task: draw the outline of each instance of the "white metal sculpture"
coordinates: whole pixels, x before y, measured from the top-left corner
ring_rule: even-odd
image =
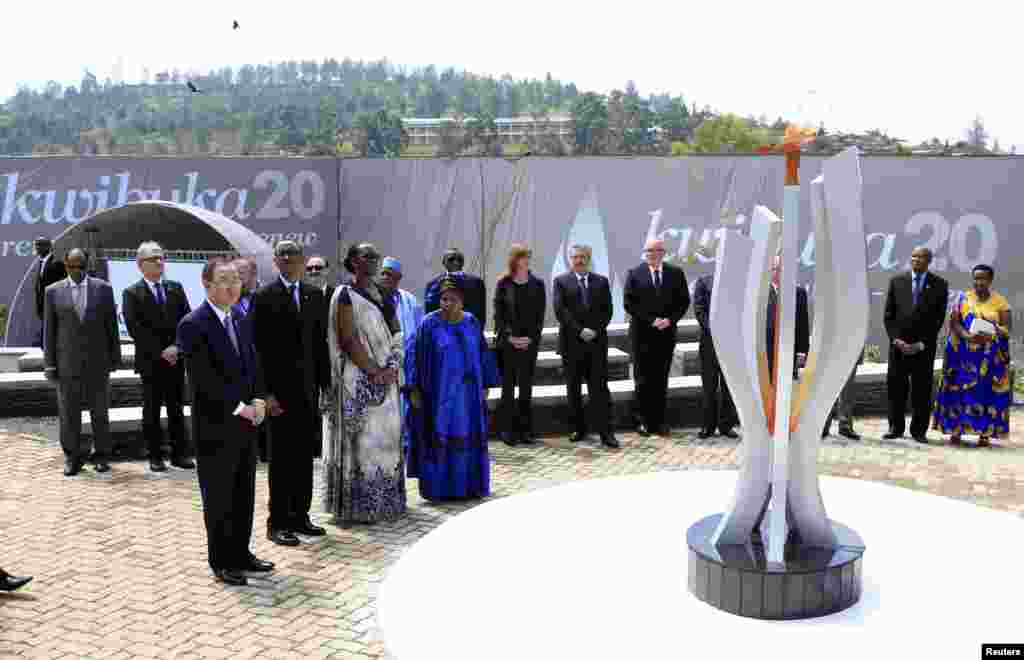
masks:
[[[868,325],[867,271],[858,150],[853,147],[823,163],[823,173],[810,186],[816,262],[813,329],[810,353],[798,380],[793,380],[795,310],[797,279],[800,187],[797,176],[798,156],[786,163],[789,173],[784,191],[783,220],[763,206],[755,207],[749,237],[726,231],[719,252],[710,309],[712,328],[736,328],[736,332],[715,332],[714,341],[724,377],[730,387],[743,430],[743,462],[732,506],[722,518],[711,541],[715,546],[748,546],[756,529],[760,531],[769,565],[783,565],[787,539],[796,538],[802,546],[834,547],[836,539],[818,488],[817,457],[823,423],[864,346]],[[775,339],[776,346],[766,346],[766,312],[770,283],[770,262],[777,253],[781,256]],[[766,351],[773,351],[774,378],[769,377]]]

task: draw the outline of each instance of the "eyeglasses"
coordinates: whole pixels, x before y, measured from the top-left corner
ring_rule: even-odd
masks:
[[[322,271],[325,267],[318,265],[315,265],[311,266],[307,266],[306,268],[306,272],[318,272]]]
[[[143,262],[152,262],[152,263],[165,261],[165,256],[153,256],[142,259]]]

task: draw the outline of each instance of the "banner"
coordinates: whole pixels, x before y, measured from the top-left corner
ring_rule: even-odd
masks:
[[[410,159],[208,158],[203,159],[59,158],[0,159],[0,303],[8,303],[31,262],[35,235],[54,236],[92,214],[138,199],[174,200],[208,208],[240,222],[271,242],[285,237],[303,242],[308,252],[332,257],[353,242],[368,241],[403,262],[403,287],[422,297],[424,285],[441,271],[440,256],[449,245],[461,248],[467,256],[467,270],[483,275],[490,291],[505,268],[506,253],[512,242],[524,242],[533,249],[532,270],[547,282],[568,268],[568,251],[575,242],[593,246],[595,270],[612,278],[617,320],[625,319],[620,295],[627,270],[641,262],[641,249],[648,235],[665,238],[670,258],[683,265],[690,283],[713,268],[714,258],[695,251],[710,247],[726,228],[745,230],[754,206],[761,203],[780,215],[784,160],[780,157],[698,156],[625,158]],[[995,288],[1007,296],[1015,311],[1014,334],[1024,333],[1024,267],[1017,265],[1024,250],[1024,228],[1019,217],[1024,188],[1024,159],[864,157],[862,161],[863,198],[872,299],[872,343],[884,342],[881,317],[888,278],[907,267],[911,250],[922,244],[935,252],[934,271],[948,276],[954,288],[968,286],[971,266],[986,262],[996,269]],[[821,172],[821,157],[803,156],[801,168],[803,187],[800,281],[813,292],[814,254],[808,183]]]
[[[206,292],[201,280],[201,275],[205,264],[201,262],[184,262],[166,261],[165,266],[164,279],[178,281],[182,286],[191,309],[195,309],[206,300]],[[130,337],[123,316],[122,303],[124,290],[141,279],[141,274],[135,261],[119,260],[108,260],[108,269],[109,281],[113,289],[120,335],[123,339]]]
[[[691,286],[697,277],[712,270],[714,259],[694,252],[713,245],[717,236],[728,228],[744,230],[755,205],[762,204],[781,216],[783,158],[710,156],[678,158],[527,158],[512,162],[500,159],[408,160],[343,160],[340,182],[341,235],[345,242],[368,241],[403,261],[403,287],[422,296],[424,284],[441,271],[440,256],[447,246],[461,247],[467,255],[467,270],[483,274],[490,291],[503,269],[509,244],[522,241],[533,249],[531,269],[548,282],[568,268],[568,249],[575,243],[586,243],[594,249],[594,269],[609,276],[613,284],[616,320],[623,320],[622,287],[627,270],[641,262],[641,248],[649,235],[666,239],[669,257],[683,266]],[[885,344],[882,313],[888,278],[909,266],[909,255],[916,246],[927,246],[936,254],[932,270],[949,276],[952,285],[969,285],[969,269],[977,263],[988,263],[997,270],[996,289],[1007,295],[1016,312],[1015,335],[1024,331],[1024,274],[1016,263],[1024,249],[1024,229],[1019,220],[1024,184],[1024,160],[1008,158],[977,159],[876,157],[862,159],[863,197],[868,263],[873,289],[871,342]],[[800,281],[813,295],[814,249],[808,184],[821,172],[821,158],[804,156],[801,168],[802,184]]]
[[[308,252],[333,255],[337,240],[337,161],[333,159],[289,158],[205,158],[201,159],[143,158],[0,158],[0,303],[8,304],[33,258],[33,239],[41,235],[53,239],[71,226],[95,214],[134,201],[155,199],[179,202],[215,211],[244,225],[270,242],[286,238],[302,242]],[[133,248],[138,246],[104,245],[108,247]]]

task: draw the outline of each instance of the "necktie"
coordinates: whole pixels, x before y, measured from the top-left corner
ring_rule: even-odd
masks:
[[[589,293],[588,278],[586,275],[580,277],[581,292],[582,302],[585,307],[589,307],[590,303]]]
[[[293,300],[297,311],[300,311],[299,293],[298,286],[298,282],[291,284],[291,291]]]
[[[661,285],[661,276],[660,269],[654,270],[654,278],[655,288],[660,291]]]
[[[914,306],[918,303],[919,293],[920,279],[920,275],[915,273],[913,277],[912,297]]]
[[[161,283],[157,282],[154,286],[156,291],[156,300],[159,306],[162,307],[165,305],[165,298],[163,288]]]
[[[230,314],[225,315],[225,327],[232,345],[237,355],[240,356],[239,345],[234,325],[233,320]]]
[[[73,301],[77,314],[80,320],[84,319],[83,288],[83,284],[72,286]]]

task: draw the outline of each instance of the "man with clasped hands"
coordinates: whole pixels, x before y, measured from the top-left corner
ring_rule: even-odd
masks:
[[[246,572],[270,572],[274,567],[273,563],[257,559],[249,550],[253,523],[257,448],[257,428],[264,420],[266,413],[264,380],[259,360],[253,346],[248,324],[237,322],[231,307],[240,299],[241,283],[236,267],[225,258],[215,257],[203,269],[202,278],[208,299],[183,318],[177,328],[176,344],[184,357],[193,401],[191,418],[197,456],[197,472],[201,492],[208,547],[208,560],[216,579],[228,585],[238,586],[247,584]]]
[[[556,278],[553,285],[553,306],[559,325],[559,350],[568,382],[567,392],[574,423],[574,431],[570,441],[579,442],[586,438],[588,421],[594,425],[590,430],[599,433],[603,445],[612,448],[620,447],[610,428],[610,395],[608,385],[608,344],[607,327],[613,315],[613,304],[608,277],[590,271],[592,251],[588,245],[573,245],[570,254],[572,271]],[[585,379],[587,383],[589,414],[585,414],[582,402],[581,386]]]
[[[919,246],[911,254],[911,271],[894,276],[890,281],[884,313],[884,322],[887,334],[891,341],[889,353],[886,383],[889,397],[889,430],[882,438],[893,439],[903,437],[905,427],[905,411],[909,385],[913,415],[910,426],[911,436],[919,443],[927,444],[926,433],[930,419],[934,382],[934,363],[936,355],[938,334],[945,320],[948,303],[948,281],[928,271],[932,258],[932,250]]]

